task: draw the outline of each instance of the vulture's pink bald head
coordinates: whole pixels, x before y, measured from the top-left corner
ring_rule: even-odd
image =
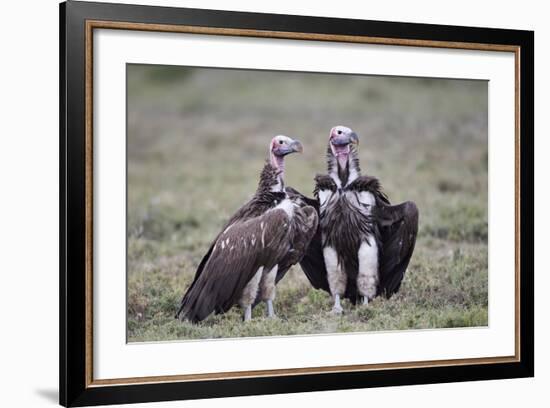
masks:
[[[271,141],[269,147],[270,162],[274,167],[278,169],[282,172],[284,172],[284,157],[289,154],[299,152],[297,153],[302,153],[303,149],[302,144],[298,141],[286,136],[282,135],[276,135]]]
[[[351,129],[347,127],[339,125],[332,128],[329,137],[329,142],[332,154],[338,161],[339,166],[343,169],[346,165],[351,151],[351,145],[357,145],[359,141],[357,134]]]

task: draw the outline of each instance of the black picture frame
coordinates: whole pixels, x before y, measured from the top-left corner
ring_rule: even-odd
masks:
[[[128,403],[330,390],[527,377],[534,376],[534,32],[528,31],[342,19],[130,5],[68,1],[60,5],[60,296],[60,402],[63,406],[77,406]],[[519,360],[511,362],[498,362],[490,364],[462,364],[361,371],[334,372],[209,380],[181,381],[95,386],[88,381],[87,364],[87,325],[86,315],[90,300],[86,282],[87,224],[86,154],[86,22],[91,20],[249,30],[379,38],[494,45],[519,47],[519,78],[518,127],[522,142],[517,152],[516,163],[520,170],[519,189],[515,194],[521,198],[521,210],[519,214],[519,242],[522,251],[516,262],[519,267]]]

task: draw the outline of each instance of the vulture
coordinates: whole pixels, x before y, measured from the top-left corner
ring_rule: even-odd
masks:
[[[298,206],[289,197],[285,190],[284,181],[284,159],[286,155],[296,152],[302,152],[302,146],[300,142],[283,135],[278,135],[272,139],[269,145],[269,158],[263,168],[257,189],[253,197],[233,215],[217,236],[199,265],[192,283],[183,297],[175,318],[195,323],[203,320],[212,313],[224,313],[238,303],[244,310],[244,321],[250,320],[252,315],[252,307],[260,301],[266,301],[267,317],[275,317],[273,305],[276,284],[291,266],[299,262],[304,255],[312,238],[318,229],[318,215],[316,209],[307,205]]]
[[[355,132],[344,126],[335,126],[330,132],[327,154],[328,174],[315,176],[315,199],[311,199],[290,188],[286,191],[295,202],[316,208],[319,215],[319,226],[300,264],[313,287],[329,292],[333,298],[334,304],[332,311],[337,314],[342,313],[341,298],[348,298],[353,305],[359,302],[365,305],[376,296],[381,295],[389,298],[399,290],[414,249],[418,228],[418,209],[411,200],[398,205],[392,205],[381,188],[380,182],[374,177],[361,175],[357,149],[359,138]]]

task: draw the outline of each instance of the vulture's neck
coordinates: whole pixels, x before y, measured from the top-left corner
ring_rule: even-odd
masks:
[[[270,188],[270,192],[284,192],[284,181],[285,163],[284,156],[276,156],[272,153],[270,153],[270,163],[273,168],[278,171],[276,178],[276,182]]]
[[[333,154],[329,144],[327,151],[327,163],[328,173],[339,188],[344,188],[360,176],[361,171],[357,152],[354,146],[352,146],[347,160],[344,166],[342,166]]]
[[[260,179],[257,191],[257,194],[263,194],[271,192],[280,192],[284,192],[284,182],[283,178],[284,170],[281,170],[279,166],[274,166],[269,160],[264,166],[260,176]]]

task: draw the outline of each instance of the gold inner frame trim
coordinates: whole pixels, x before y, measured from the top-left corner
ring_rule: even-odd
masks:
[[[94,20],[87,20],[85,27],[85,106],[85,157],[86,181],[85,192],[86,201],[85,206],[86,227],[85,240],[85,259],[86,311],[85,382],[86,388],[130,384],[218,380],[259,377],[288,376],[329,373],[452,366],[479,364],[511,363],[521,361],[520,348],[520,155],[520,47],[513,45],[456,42],[362,36],[339,35],[260,30],[173,25]],[[93,29],[114,29],[138,31],[180,33],[210,35],[318,41],[438,48],[504,52],[513,52],[515,56],[515,252],[515,355],[509,356],[439,360],[333,366],[309,367],[267,370],[242,371],[143,377],[134,377],[107,379],[93,379],[93,372],[93,33]]]
[[[94,380],[91,386],[96,387],[114,385],[127,385],[145,383],[173,382],[188,381],[226,380],[242,378],[267,377],[274,377],[298,375],[311,374],[323,374],[343,372],[350,372],[399,369],[427,367],[439,367],[453,365],[457,366],[475,364],[492,364],[518,361],[512,356],[507,357],[500,357],[482,358],[438,360],[407,362],[370,364],[366,365],[351,365],[281,369],[267,370],[238,371],[198,374],[140,377],[133,377],[114,379],[108,379]]]

